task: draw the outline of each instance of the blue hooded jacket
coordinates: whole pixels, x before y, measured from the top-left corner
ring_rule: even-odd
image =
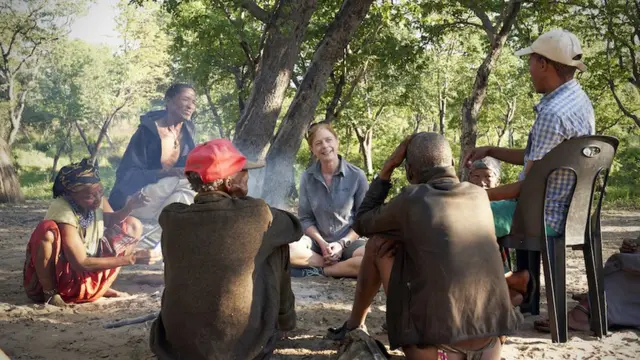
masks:
[[[124,207],[127,197],[135,193],[148,184],[156,183],[159,179],[158,174],[162,168],[161,161],[161,140],[157,129],[156,121],[167,115],[166,110],[148,112],[140,117],[140,124],[130,141],[117,170],[115,184],[110,194],[109,201],[113,209],[117,211]],[[186,157],[195,146],[194,140],[195,136],[195,124],[188,119],[181,128],[182,141],[179,157],[174,167],[185,167]]]

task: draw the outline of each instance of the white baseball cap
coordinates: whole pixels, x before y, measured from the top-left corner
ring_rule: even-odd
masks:
[[[559,63],[575,67],[582,71],[586,71],[586,67],[582,61],[578,60],[583,54],[581,47],[580,42],[576,36],[570,32],[562,29],[554,29],[539,36],[530,47],[525,48],[515,52],[516,56],[528,55],[534,53],[538,54]]]

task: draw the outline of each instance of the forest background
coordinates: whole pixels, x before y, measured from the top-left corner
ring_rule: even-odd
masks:
[[[192,82],[199,96],[195,119],[199,141],[222,137],[229,138],[251,158],[267,159],[266,169],[252,173],[252,195],[265,197],[274,206],[289,206],[296,201],[298,176],[312,161],[304,137],[311,122],[330,122],[339,134],[341,155],[372,177],[402,138],[415,131],[436,131],[447,136],[458,158],[463,151],[482,144],[523,148],[535,117],[533,107],[541,98],[531,87],[527,59],[514,57],[514,51],[529,44],[539,35],[554,28],[568,29],[581,39],[588,71],[578,78],[594,104],[597,133],[619,137],[621,142],[612,171],[605,204],[609,207],[640,208],[640,0],[487,0],[483,1],[377,0],[211,0],[119,1],[115,19],[119,45],[97,45],[69,37],[70,25],[93,4],[86,0],[5,0],[0,9],[0,202],[19,202],[25,199],[50,199],[52,177],[61,166],[88,156],[97,159],[107,192],[114,183],[115,170],[143,112],[163,108],[162,95],[172,82]],[[503,182],[515,181],[519,167],[503,165]],[[402,174],[396,174],[396,185],[403,185]]]

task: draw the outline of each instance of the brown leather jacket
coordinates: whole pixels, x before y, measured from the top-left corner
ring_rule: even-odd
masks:
[[[466,340],[511,334],[517,327],[520,318],[511,305],[495,233],[492,214],[488,198],[484,190],[470,183],[459,183],[453,168],[443,168],[426,183],[408,186],[397,196],[384,205],[391,183],[377,179],[372,182],[358,213],[354,226],[356,232],[364,236],[383,234],[395,240],[398,244],[390,278],[387,305],[388,336],[392,348],[408,345],[424,345],[453,344]]]

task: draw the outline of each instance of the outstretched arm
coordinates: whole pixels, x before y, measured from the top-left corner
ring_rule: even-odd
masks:
[[[122,223],[130,214],[134,210],[143,207],[148,204],[151,199],[140,191],[135,194],[131,196],[123,208],[117,211],[104,212],[103,213],[105,225],[106,227],[110,227],[114,225]]]
[[[117,257],[92,257],[87,255],[85,247],[79,235],[76,227],[68,224],[60,223],[58,226],[60,230],[62,247],[65,256],[74,270],[78,272],[86,272],[97,271],[115,268],[126,265],[130,265],[134,264],[136,259],[135,255],[129,255]]]
[[[466,154],[463,160],[463,165],[470,168],[474,161],[482,159],[488,156],[495,158],[501,161],[516,165],[524,165],[524,157],[525,149],[514,149],[502,148],[490,146],[485,147],[479,147],[472,150]]]
[[[399,226],[399,221],[398,214],[402,213],[402,195],[397,196],[387,204],[383,205],[391,186],[390,180],[394,170],[401,165],[405,158],[408,144],[411,140],[411,136],[407,136],[404,140],[389,157],[386,161],[378,178],[372,182],[358,211],[353,228],[359,235],[368,236],[381,233],[390,233],[398,230]]]

